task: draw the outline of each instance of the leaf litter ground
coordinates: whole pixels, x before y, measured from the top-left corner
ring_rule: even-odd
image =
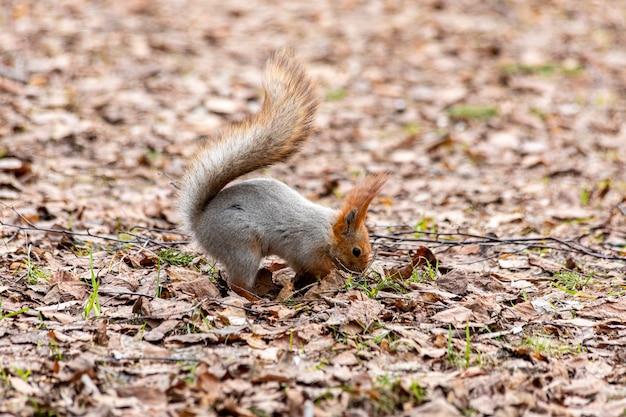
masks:
[[[0,1],[0,210],[2,244],[0,262],[0,414],[5,415],[253,415],[562,416],[620,416],[626,409],[626,262],[626,98],[626,2],[423,1],[261,2],[142,1],[60,2]],[[335,205],[360,173],[389,171],[392,178],[372,207],[370,221],[378,257],[370,272],[364,277],[330,276],[301,296],[289,294],[290,271],[276,258],[266,262],[275,280],[287,285],[277,298],[251,303],[225,291],[214,266],[179,231],[175,200],[177,180],[197,144],[222,127],[259,108],[262,62],[273,49],[292,45],[319,81],[326,98],[318,120],[319,132],[298,158],[265,171],[322,204]]]

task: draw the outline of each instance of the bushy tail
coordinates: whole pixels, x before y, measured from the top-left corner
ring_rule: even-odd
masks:
[[[298,151],[303,143],[312,135],[313,123],[320,101],[315,84],[291,50],[279,50],[268,59],[264,81],[265,96],[261,111],[242,122],[228,127],[217,137],[209,140],[198,150],[186,171],[182,186],[181,207],[184,225],[188,231],[192,231],[209,201],[231,181],[251,171],[285,160]]]

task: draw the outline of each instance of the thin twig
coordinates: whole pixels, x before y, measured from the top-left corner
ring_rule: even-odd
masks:
[[[371,234],[374,238],[394,241],[399,242],[414,242],[427,243],[443,246],[456,246],[479,245],[488,246],[521,244],[530,248],[547,249],[565,251],[580,253],[593,257],[608,260],[626,261],[625,257],[617,255],[609,255],[597,252],[591,248],[581,244],[572,239],[563,239],[552,236],[532,237],[501,238],[490,236],[483,236],[462,232],[448,233],[421,231],[417,232],[413,231],[398,231],[388,235]],[[399,235],[416,233],[434,236],[436,237],[433,239],[400,237]],[[469,240],[457,241],[437,239],[438,236],[469,238]],[[540,244],[544,242],[552,242],[567,248],[567,249]]]
[[[98,362],[104,362],[102,363],[110,362],[133,361],[152,361],[175,362],[199,362],[198,358],[169,357],[154,356],[122,356],[118,357],[113,357],[98,359]]]
[[[93,234],[88,230],[85,232],[79,232],[53,228],[48,228],[35,225],[13,207],[0,203],[6,207],[11,209],[27,226],[6,223],[0,220],[0,225],[13,228],[17,230],[27,230],[61,234],[71,236],[86,237],[126,244],[135,244],[139,245],[149,243],[165,247],[189,243],[189,241],[182,241],[160,242],[145,236],[126,231],[121,232],[135,238],[135,240],[127,240],[104,235]],[[151,229],[145,228],[147,230]]]

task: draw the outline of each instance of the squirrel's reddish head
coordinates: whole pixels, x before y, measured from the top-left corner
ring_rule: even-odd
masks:
[[[367,177],[355,186],[347,195],[340,209],[339,214],[333,226],[333,244],[330,250],[330,254],[337,267],[349,272],[362,272],[368,267],[372,260],[372,250],[367,229],[365,225],[367,210],[372,200],[380,191],[387,179],[387,174],[379,174],[379,175]]]

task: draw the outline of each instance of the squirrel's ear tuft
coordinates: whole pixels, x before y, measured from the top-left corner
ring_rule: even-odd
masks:
[[[374,197],[379,193],[388,178],[387,174],[379,174],[374,176],[369,176],[359,182],[347,195],[342,205],[340,210],[347,222],[347,217],[350,212],[354,212],[354,217],[350,223],[355,226],[363,223],[369,206]]]

